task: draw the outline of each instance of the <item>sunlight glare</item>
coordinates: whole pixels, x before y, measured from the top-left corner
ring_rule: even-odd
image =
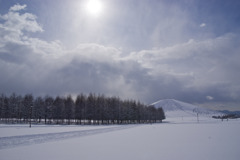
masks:
[[[92,15],[97,16],[102,12],[102,8],[103,8],[102,4],[100,0],[89,0],[86,6],[87,11]]]

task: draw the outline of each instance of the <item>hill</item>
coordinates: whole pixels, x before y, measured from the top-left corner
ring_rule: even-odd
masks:
[[[166,118],[171,117],[196,117],[197,115],[200,116],[208,116],[210,117],[214,115],[219,115],[222,113],[215,111],[214,111],[210,109],[203,108],[199,106],[194,105],[180,101],[172,99],[163,99],[165,100],[160,100],[151,104],[157,108],[162,107],[165,113]]]

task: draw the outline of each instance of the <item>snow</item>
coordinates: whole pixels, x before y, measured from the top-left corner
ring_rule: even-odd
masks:
[[[51,130],[50,129],[48,133],[45,127],[45,133],[40,134],[36,134],[36,129],[30,130],[25,130],[19,134],[17,132],[13,132],[18,135],[13,136],[9,136],[3,137],[5,136],[0,136],[0,149],[15,147],[23,145],[27,145],[41,143],[66,139],[83,136],[96,134],[101,133],[105,133],[111,131],[128,128],[132,126],[128,125],[130,126],[124,125],[126,126],[120,126],[116,127],[112,126],[84,127],[82,127],[77,130],[74,127],[72,131],[62,132],[64,131],[58,132],[56,131],[60,129],[58,127],[54,134],[52,133],[55,127]],[[22,135],[22,133],[28,131],[26,135]],[[11,130],[9,130],[9,133],[11,133]],[[31,134],[29,134],[29,131],[31,131]],[[67,128],[68,131],[70,129],[68,128]],[[39,130],[38,127],[37,130]],[[62,129],[65,130],[67,130],[66,129]]]
[[[45,134],[50,133],[67,132],[78,131],[95,129],[115,127],[113,126],[92,126],[88,125],[79,127],[78,125],[35,125],[31,128],[29,128],[29,125],[7,125],[1,124],[0,127],[1,132],[0,133],[0,137],[8,137],[26,135]]]
[[[152,103],[151,105],[155,106],[157,108],[162,107],[165,113],[165,115],[167,118],[176,117],[190,117],[197,116],[198,113],[198,116],[202,116],[207,117],[205,116],[211,117],[214,115],[221,115],[223,114],[216,111],[210,110],[212,109],[203,108],[199,106],[194,105],[180,101],[172,99],[165,99]]]
[[[200,119],[199,124],[194,117],[185,117],[182,119],[176,118],[168,119],[163,123],[159,124],[131,125],[94,126],[33,126],[31,129],[26,126],[10,125],[0,125],[0,146],[5,138],[10,142],[18,137],[20,141],[24,137],[29,137],[31,140],[31,135],[43,137],[49,134],[53,137],[47,138],[42,142],[32,140],[32,143],[22,144],[11,146],[10,143],[5,143],[6,146],[0,149],[0,159],[9,160],[24,160],[29,159],[40,160],[44,159],[49,160],[67,160],[65,159],[77,160],[81,159],[88,160],[92,160],[96,159],[101,160],[122,160],[126,159],[147,160],[160,160],[158,159],[170,160],[174,159],[195,160],[224,160],[229,159],[234,160],[238,160],[240,156],[239,147],[240,149],[240,119],[224,121],[205,118]],[[64,135],[69,135],[73,134],[74,136],[60,136],[57,134]],[[36,134],[38,130],[42,130],[42,133]],[[14,132],[5,137],[8,132]]]

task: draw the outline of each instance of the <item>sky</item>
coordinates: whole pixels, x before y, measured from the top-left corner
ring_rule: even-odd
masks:
[[[0,93],[9,94],[13,93],[22,94],[31,93],[36,96],[50,95],[55,96],[76,95],[80,93],[89,94],[89,93],[104,94],[108,96],[117,96],[123,99],[134,99],[149,104],[162,99],[174,99],[214,109],[240,110],[240,1],[235,0],[110,0],[84,0],[0,0]]]

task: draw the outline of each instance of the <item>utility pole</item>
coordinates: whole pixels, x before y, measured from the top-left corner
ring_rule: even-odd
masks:
[[[199,116],[197,112],[197,121],[199,124]]]
[[[196,112],[197,114],[197,121],[199,124],[199,115],[196,108],[192,110],[194,111],[192,112]]]

